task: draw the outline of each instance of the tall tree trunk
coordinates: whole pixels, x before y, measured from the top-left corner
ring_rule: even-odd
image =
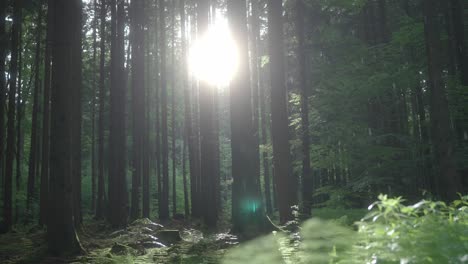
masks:
[[[5,105],[6,97],[5,99],[6,89],[6,85],[5,74],[0,75],[0,182],[3,188],[4,176],[4,168],[5,157],[4,153],[5,143]],[[8,35],[6,31],[5,18],[6,17],[7,1],[1,1],[0,6],[0,72],[5,72],[5,61],[7,52],[8,42]]]
[[[159,27],[158,20],[160,19],[158,11],[158,5],[157,0],[155,4],[156,9],[154,12],[155,17],[154,20],[154,58],[154,62],[155,82],[155,87],[154,91],[155,97],[154,102],[155,100],[155,148],[156,170],[157,193],[158,201],[160,206],[162,195],[161,162],[161,142],[160,119],[160,110],[161,106],[160,99],[160,85],[159,70],[160,72],[158,51],[160,42],[158,37]],[[162,209],[158,206],[159,210],[159,215]]]
[[[4,183],[3,214],[4,228],[9,231],[13,223],[12,210],[12,192],[13,166],[15,155],[15,98],[17,90],[18,57],[19,52],[19,45],[22,17],[22,0],[18,0],[13,2],[13,20],[11,40],[11,61],[9,71],[10,78],[8,96],[8,109],[7,132],[7,140],[6,151]]]
[[[22,96],[23,94],[25,99],[27,94],[28,96],[31,85],[31,81],[34,74],[30,74],[30,78],[27,86],[29,91],[21,91],[24,89],[22,80],[23,78],[22,72],[23,68],[22,66],[23,64],[22,60],[23,56],[23,46],[22,41],[23,29],[21,24],[19,35],[20,36],[19,41],[18,68],[17,86],[16,107],[16,160],[16,192],[17,194],[15,200],[15,217],[14,222],[17,222],[20,214],[19,211],[19,193],[21,188],[22,172],[22,160],[24,149],[24,132],[22,128],[23,108],[25,104]]]
[[[252,105],[252,92],[250,84],[249,67],[248,42],[248,37],[246,13],[246,0],[230,0],[228,3],[228,17],[231,32],[238,43],[239,61],[239,67],[236,75],[231,82],[230,90],[231,124],[232,173],[233,178],[232,205],[232,214],[233,230],[244,235],[249,235],[249,231],[257,230],[261,227],[263,211],[263,204],[260,193],[260,184],[257,169],[258,154],[255,141]]]
[[[82,178],[81,169],[82,162],[81,157],[81,143],[82,113],[82,44],[82,24],[81,1],[79,1],[79,11],[81,12],[74,13],[76,21],[74,21],[73,36],[73,59],[76,64],[73,74],[73,100],[71,101],[72,105],[72,134],[71,138],[72,142],[72,170],[73,192],[73,200],[74,218],[75,226],[78,227],[82,224],[82,210],[81,206],[82,194],[81,195],[82,189],[81,182]]]
[[[111,0],[111,30],[112,34],[111,43],[111,81],[110,104],[109,164],[109,206],[108,221],[115,227],[122,227],[126,225],[128,220],[128,196],[126,182],[126,117],[126,87],[125,56],[125,47],[124,43],[125,31],[125,17],[124,0]]]
[[[301,130],[302,138],[302,187],[303,211],[306,215],[310,215],[312,200],[313,181],[310,164],[310,150],[309,127],[309,113],[308,96],[306,78],[306,61],[305,46],[304,17],[305,5],[303,0],[297,0],[296,5],[297,17],[296,26],[298,41],[297,53],[299,72],[299,82],[301,98],[301,120],[302,132]]]
[[[73,132],[74,105],[72,101],[77,100],[74,96],[79,86],[75,83],[81,72],[81,60],[78,56],[80,47],[76,42],[81,33],[79,29],[81,12],[81,1],[77,0],[71,1],[51,0],[48,5],[53,5],[54,15],[53,31],[54,35],[52,44],[53,54],[51,111],[51,136],[50,157],[51,161],[50,174],[50,185],[49,208],[47,234],[49,251],[55,255],[74,254],[79,253],[81,249],[75,229],[74,222],[73,192],[75,191],[73,170],[74,162],[74,137],[80,136]]]
[[[251,76],[252,84],[251,90],[252,98],[253,124],[253,130],[255,145],[255,170],[255,174],[258,178],[258,182],[261,182],[260,177],[261,177],[260,166],[261,165],[260,158],[261,158],[260,151],[260,100],[259,96],[260,88],[260,65],[258,64],[259,60],[259,25],[259,10],[258,4],[251,0],[251,14],[249,24],[250,22],[250,41],[251,45],[250,50],[250,61],[252,77]]]
[[[97,67],[97,38],[98,16],[98,7],[97,0],[94,0],[93,3],[94,12],[92,25],[93,29],[92,31],[93,45],[92,65],[93,73],[92,81],[91,118],[91,212],[95,212],[96,206],[96,154],[96,138],[95,133],[96,117],[96,99],[97,83],[96,79]]]
[[[167,77],[166,61],[167,63],[166,54],[167,47],[166,38],[165,6],[166,6],[165,0],[159,0],[160,36],[160,40],[161,76],[161,80],[160,84],[161,88],[161,102],[162,112],[161,114],[162,122],[162,179],[161,183],[162,185],[159,217],[162,220],[167,220],[169,217],[169,188],[168,145],[168,123],[167,116],[168,118],[167,93]]]
[[[97,190],[96,213],[96,218],[100,219],[104,217],[105,186],[104,171],[104,146],[105,142],[104,133],[104,119],[105,97],[105,81],[106,75],[105,64],[106,48],[105,44],[106,16],[107,12],[105,0],[101,0],[100,7],[100,51],[99,74],[99,99],[98,122],[98,175]],[[114,38],[115,32],[115,26],[114,26],[112,35]],[[115,21],[110,22],[114,25]]]
[[[427,0],[423,2],[424,23],[428,63],[428,74],[429,79],[428,83],[430,94],[429,106],[430,106],[432,144],[434,144],[435,156],[437,163],[437,177],[436,186],[437,194],[443,199],[447,201],[455,199],[461,186],[461,181],[455,166],[454,159],[454,151],[451,139],[450,121],[447,97],[443,82],[442,71],[441,43],[438,16],[438,8],[439,2],[434,0]]]
[[[171,145],[172,163],[172,205],[173,215],[177,214],[177,199],[176,176],[177,159],[176,140],[176,93],[176,81],[175,74],[177,70],[175,58],[175,22],[175,1],[172,1],[171,6],[171,62],[172,66],[171,77],[171,84],[172,88],[171,99],[171,139],[172,147]]]
[[[193,134],[192,119],[191,96],[190,89],[188,82],[188,73],[186,64],[184,61],[180,64],[182,74],[181,79],[184,92],[184,122],[185,134],[184,138],[185,140],[184,147],[189,149],[187,153],[183,155],[188,155],[189,163],[190,180],[191,184],[190,200],[192,204],[192,211],[196,199],[195,196],[195,183],[194,179],[197,177],[199,170],[199,164],[196,160],[196,157]],[[179,5],[181,21],[181,57],[186,59],[187,55],[186,30],[185,0],[180,0]],[[187,183],[185,178],[187,174],[183,173],[185,182],[184,185],[184,198],[187,194],[187,190],[185,190]],[[190,208],[185,208],[186,218],[190,213]],[[184,206],[188,207],[188,196]],[[186,166],[184,162],[182,166]]]
[[[216,226],[218,218],[218,213],[216,199],[216,191],[217,189],[215,183],[216,179],[214,179],[220,175],[216,175],[214,161],[215,163],[215,151],[216,143],[214,129],[214,100],[215,87],[200,79],[199,84],[200,128],[201,178],[201,198],[203,205],[201,212],[203,217],[204,222],[208,227],[212,228]],[[206,33],[208,29],[209,7],[209,0],[199,0],[197,6],[197,26],[199,37]]]
[[[132,1],[131,15],[132,25],[132,68],[132,96],[133,130],[133,164],[132,187],[131,218],[136,219],[140,217],[141,211],[140,212],[141,183],[142,177],[148,177],[148,175],[143,176],[143,158],[145,119],[145,104],[144,99],[145,95],[144,70],[144,0]]]
[[[263,72],[261,68],[262,63],[262,59],[259,55],[260,31],[260,9],[258,0],[252,0],[252,22],[253,46],[253,50],[256,50],[256,53],[252,51],[252,55],[255,59],[254,66],[256,70],[252,71],[257,74],[257,81],[253,83],[258,86],[259,100],[259,108],[260,112],[259,114],[261,129],[261,139],[259,143],[265,146],[267,143],[269,120],[268,122],[269,116],[267,113],[266,104],[266,95],[264,83]],[[266,210],[267,214],[272,215],[271,187],[270,178],[270,166],[267,151],[263,150],[261,153],[261,161],[263,168],[263,172]]]
[[[43,101],[44,109],[43,107],[42,142],[42,158],[41,175],[40,198],[40,214],[39,225],[47,225],[48,205],[49,183],[50,145],[50,111],[51,89],[51,56],[52,48],[51,44],[53,40],[52,33],[53,35],[53,28],[52,24],[54,20],[54,11],[53,9],[54,5],[50,2],[53,0],[48,0],[47,21],[47,28],[45,49],[44,62],[44,86]]]
[[[271,105],[272,133],[274,173],[277,190],[277,199],[280,216],[280,221],[284,223],[292,218],[291,210],[291,206],[297,204],[297,199],[296,194],[297,184],[295,179],[291,172],[288,120],[287,101],[284,71],[283,35],[282,0],[268,0],[268,19],[269,41],[270,63],[271,97]]]
[[[43,13],[42,8],[42,4],[40,4],[38,10],[38,15],[36,23],[36,36],[35,59],[34,65],[35,69],[34,85],[33,96],[33,107],[32,118],[30,147],[29,160],[28,178],[27,185],[27,195],[26,206],[27,214],[30,215],[30,207],[35,194],[35,182],[37,175],[38,151],[39,138],[38,137],[38,116],[39,100],[40,78],[39,74],[40,72],[41,39],[42,31],[42,19]]]

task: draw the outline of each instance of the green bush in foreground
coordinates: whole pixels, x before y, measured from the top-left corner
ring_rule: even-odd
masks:
[[[348,227],[340,225],[336,222],[313,219],[307,221],[295,232],[279,232],[252,242],[243,245],[230,251],[226,256],[223,263],[315,263],[398,263],[402,264],[425,263],[447,264],[452,263],[468,263],[468,196],[463,197],[449,205],[442,202],[424,201],[408,206],[404,205],[402,197],[390,199],[385,195],[380,195],[379,200],[369,207],[370,212],[364,219],[356,223],[359,231],[354,231]]]

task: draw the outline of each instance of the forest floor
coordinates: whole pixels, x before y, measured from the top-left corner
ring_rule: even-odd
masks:
[[[148,219],[139,219],[130,224],[127,228],[119,230],[113,229],[104,221],[97,221],[90,218],[85,220],[83,226],[78,232],[81,244],[85,251],[82,255],[72,258],[53,258],[47,255],[46,231],[35,226],[18,226],[14,231],[0,236],[0,263],[11,264],[49,264],[72,263],[115,264],[137,263],[142,264],[149,263],[172,264],[207,264],[224,262],[233,248],[240,248],[243,257],[249,259],[249,253],[244,250],[248,242],[244,242],[229,233],[228,223],[221,224],[226,227],[214,232],[209,232],[201,228],[201,224],[194,221],[171,221],[163,226]],[[314,210],[316,216],[321,219],[337,221],[346,226],[351,226],[366,214],[366,210],[346,210],[325,208]],[[274,245],[278,244],[273,240],[269,240],[266,244],[271,244],[268,249],[262,250],[263,245],[257,245],[262,252],[253,252],[254,256],[259,254],[270,255],[278,250]],[[246,263],[245,261],[226,263]],[[258,263],[277,263],[268,261]]]
[[[192,263],[219,263],[226,251],[238,242],[236,237],[227,233],[217,233],[205,234],[198,230],[192,228],[192,225],[184,222],[176,221],[169,223],[164,227],[147,219],[141,219],[134,222],[126,228],[121,230],[113,230],[103,222],[87,220],[79,232],[80,241],[86,252],[80,256],[68,259],[62,258],[54,258],[47,256],[47,244],[45,240],[45,230],[34,228],[18,230],[0,236],[0,263],[11,264],[35,264],[42,263],[47,264],[70,263],[94,263],[98,264],[111,263]]]

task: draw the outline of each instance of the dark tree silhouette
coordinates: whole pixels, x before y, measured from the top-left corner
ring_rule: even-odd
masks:
[[[128,197],[126,181],[126,124],[125,120],[126,106],[126,93],[125,52],[125,47],[124,43],[125,33],[125,9],[123,0],[113,0],[110,2],[111,10],[111,78],[110,101],[109,156],[109,206],[108,221],[115,227],[122,227],[126,225],[128,220]]]
[[[162,113],[161,111],[162,131],[162,176],[161,199],[159,205],[160,209],[159,216],[161,220],[167,220],[169,217],[169,166],[168,161],[169,157],[168,150],[169,152],[168,141],[168,124],[167,87],[167,63],[166,52],[167,48],[166,37],[166,30],[165,13],[166,5],[165,0],[159,0],[159,6],[160,46],[160,56],[161,60],[160,69],[161,75],[160,79],[161,97],[161,105]]]
[[[74,162],[74,141],[71,137],[79,137],[78,133],[73,133],[74,126],[73,121],[74,105],[72,101],[76,100],[76,92],[81,84],[75,82],[81,74],[81,60],[79,56],[81,47],[76,41],[82,31],[78,30],[81,19],[81,1],[77,0],[64,2],[59,0],[51,0],[48,5],[53,7],[49,10],[53,10],[54,23],[49,25],[53,27],[52,50],[52,66],[51,121],[51,135],[50,154],[51,165],[50,167],[48,223],[47,228],[47,239],[50,252],[56,255],[76,254],[82,250],[76,235],[74,221],[73,192],[78,191],[74,187],[73,170]]]
[[[13,21],[11,37],[11,55],[9,73],[10,77],[9,81],[8,102],[7,138],[6,152],[5,157],[4,191],[3,204],[3,215],[4,227],[6,230],[10,230],[13,223],[12,202],[12,192],[13,166],[15,155],[15,108],[16,110],[15,102],[15,98],[17,90],[18,57],[20,51],[19,50],[20,35],[22,19],[22,0],[14,1],[13,6]]]
[[[104,172],[105,161],[104,158],[104,147],[105,143],[104,134],[104,119],[105,97],[105,84],[106,72],[105,67],[106,47],[105,42],[106,16],[107,12],[106,7],[106,0],[100,0],[100,44],[99,79],[99,99],[98,122],[98,168],[96,212],[96,218],[103,218],[104,216],[105,185]]]
[[[287,104],[283,60],[283,37],[282,0],[268,0],[268,18],[269,40],[270,64],[271,96],[272,141],[273,147],[273,155],[274,177],[276,187],[278,208],[280,215],[280,221],[285,222],[291,218],[291,207],[297,203],[297,186],[296,181],[291,172],[291,162],[289,141],[288,118]]]
[[[451,141],[450,119],[448,105],[442,73],[443,62],[440,55],[441,45],[439,24],[437,19],[438,11],[438,1],[428,0],[423,2],[424,23],[428,64],[428,75],[429,79],[428,84],[430,92],[429,101],[429,105],[431,120],[431,136],[434,147],[435,158],[437,165],[436,193],[442,198],[447,201],[455,199],[461,186],[461,181],[458,173],[456,169],[453,157],[454,153],[453,144]]]
[[[228,2],[228,15],[230,28],[236,41],[239,54],[239,67],[236,75],[230,84],[231,130],[232,170],[233,181],[232,204],[232,221],[234,231],[247,235],[251,235],[256,230],[261,230],[262,217],[263,213],[263,202],[260,193],[260,183],[257,169],[258,165],[258,150],[255,146],[258,142],[256,143],[253,120],[252,101],[252,93],[250,83],[249,67],[247,23],[246,12],[246,1],[232,0]]]

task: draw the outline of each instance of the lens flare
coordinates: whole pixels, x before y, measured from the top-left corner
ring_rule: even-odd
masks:
[[[235,42],[231,35],[226,21],[217,21],[215,24],[210,26],[207,32],[198,37],[198,38],[192,46],[189,53],[189,63],[191,73],[197,78],[202,81],[208,82],[209,84],[222,86],[228,84],[235,74],[238,66],[238,53]]]

